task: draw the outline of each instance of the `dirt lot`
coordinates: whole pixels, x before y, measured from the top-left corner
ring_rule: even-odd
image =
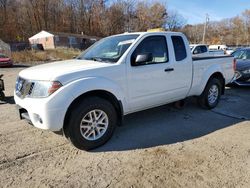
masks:
[[[65,138],[50,132],[33,128],[24,121],[20,121],[16,112],[12,95],[17,73],[23,69],[22,67],[1,69],[0,72],[5,74],[7,103],[0,103],[0,187],[131,187],[250,187],[250,88],[228,88],[218,107],[212,111],[201,110],[193,100],[189,100],[185,108],[178,110],[169,105],[131,115],[125,119],[124,126],[118,127],[112,139],[105,145],[93,151],[87,152],[78,150],[68,143]]]

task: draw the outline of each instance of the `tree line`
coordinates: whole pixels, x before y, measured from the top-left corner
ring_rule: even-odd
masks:
[[[151,28],[164,28],[167,30],[184,32],[192,43],[201,43],[204,29],[204,24],[190,25],[186,25],[186,20],[176,11],[167,10],[167,1],[157,1],[127,0],[0,0],[0,39],[7,41],[24,41],[33,35],[43,30],[49,31],[71,33],[75,33],[103,37],[124,32],[141,31],[145,31]],[[250,43],[250,8],[238,16],[220,21],[208,23],[206,29],[205,43],[212,44],[247,45]]]
[[[172,29],[176,29],[182,27],[183,22],[175,21],[173,20],[178,18],[178,14],[174,12],[170,13],[167,10],[166,3],[156,2],[150,3],[150,2],[131,0],[79,0],[0,0],[0,38],[7,41],[14,40],[24,40],[36,33],[42,30],[58,32],[76,33],[102,37],[123,32],[140,31],[146,31],[147,29],[161,27],[169,27]]]
[[[222,21],[211,22],[207,24],[205,40],[206,45],[207,44],[226,44],[230,46],[238,46],[245,45],[249,46],[250,44],[250,9],[243,11],[240,15],[231,18],[220,20]],[[199,24],[195,25],[186,25],[180,30],[183,32],[187,35],[191,43],[199,43],[202,41],[204,29],[204,24]]]

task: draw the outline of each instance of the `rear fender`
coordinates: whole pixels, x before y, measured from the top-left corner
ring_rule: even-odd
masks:
[[[223,71],[220,65],[217,64],[210,67],[210,68],[206,70],[206,71],[203,75],[202,79],[200,83],[200,85],[197,90],[195,94],[196,95],[198,96],[201,95],[205,88],[209,80],[213,74],[217,73],[221,73],[223,75],[222,73]]]

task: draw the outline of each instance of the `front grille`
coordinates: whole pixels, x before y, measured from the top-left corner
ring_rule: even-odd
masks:
[[[30,85],[29,91],[28,94],[29,95],[33,94],[32,93],[32,91],[34,87],[34,83],[33,81]]]
[[[20,77],[19,76],[16,82],[16,87],[15,92],[16,90],[16,95],[20,97],[21,98],[25,98],[25,97],[30,95],[32,92],[34,86],[34,82],[32,82],[28,80],[24,79]]]

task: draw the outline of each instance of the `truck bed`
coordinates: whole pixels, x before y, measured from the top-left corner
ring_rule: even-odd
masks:
[[[219,56],[199,57],[193,57],[193,81],[191,89],[189,94],[190,96],[194,95],[198,95],[197,96],[201,94],[206,84],[207,80],[203,80],[208,77],[205,75],[210,75],[211,73],[216,71],[225,73],[224,74],[225,82],[226,84],[230,82],[234,73],[233,70],[233,60],[234,60],[233,56],[227,55],[222,55],[224,56]]]

